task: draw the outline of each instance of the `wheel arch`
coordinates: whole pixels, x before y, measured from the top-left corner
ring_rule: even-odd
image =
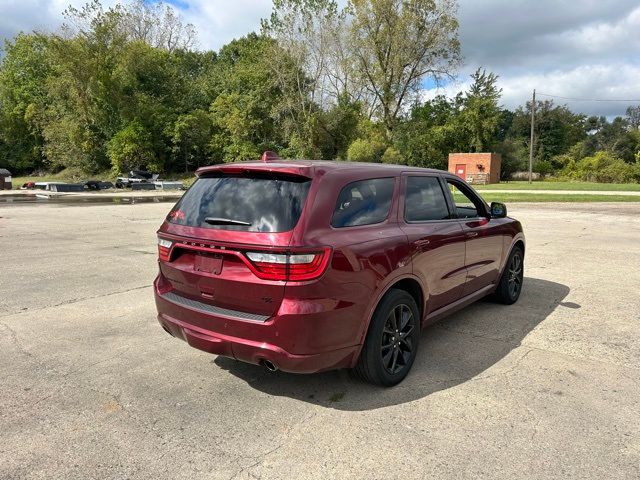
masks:
[[[525,239],[523,234],[520,233],[514,236],[508,249],[504,251],[503,257],[501,261],[502,263],[499,273],[498,279],[501,277],[506,267],[507,261],[514,247],[520,247],[523,252],[523,258],[525,255]]]
[[[406,275],[401,277],[397,277],[391,280],[381,289],[368,309],[366,319],[366,323],[359,336],[359,347],[353,356],[352,367],[356,364],[361,352],[372,319],[378,306],[384,297],[393,289],[400,289],[405,291],[411,295],[415,300],[419,310],[420,322],[420,326],[425,316],[426,302],[428,291],[416,276],[410,275]]]
[[[525,251],[525,243],[523,239],[522,238],[518,238],[514,243],[511,248],[512,251],[513,249],[513,248],[517,247],[521,248],[524,257]]]
[[[380,301],[391,289],[398,289],[403,290],[410,294],[414,299],[419,310],[419,313],[421,320],[424,315],[425,306],[423,288],[416,278],[407,277],[394,283],[390,286],[380,298]]]

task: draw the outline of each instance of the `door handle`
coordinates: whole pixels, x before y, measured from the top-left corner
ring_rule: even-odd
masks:
[[[420,240],[416,241],[416,245],[420,247],[427,246],[430,244],[430,240],[426,239],[422,239],[424,240]]]
[[[465,235],[469,238],[473,238],[478,236],[478,232],[469,232]]]

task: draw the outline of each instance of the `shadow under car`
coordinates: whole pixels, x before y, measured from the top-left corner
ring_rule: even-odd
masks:
[[[454,314],[426,328],[422,333],[419,351],[411,372],[403,382],[394,388],[382,388],[369,385],[351,377],[348,371],[341,370],[309,375],[301,375],[282,372],[269,372],[265,368],[224,357],[216,357],[213,362],[256,389],[275,396],[283,396],[342,410],[362,411],[410,402],[434,393],[463,383],[479,375],[497,363],[520,345],[523,339],[561,304],[570,291],[566,285],[526,276],[521,297],[515,305],[507,306],[484,301],[477,302]]]

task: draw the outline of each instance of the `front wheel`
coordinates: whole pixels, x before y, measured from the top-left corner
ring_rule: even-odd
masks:
[[[521,247],[514,247],[511,252],[499,283],[495,293],[494,298],[501,303],[509,305],[515,303],[518,299],[522,290],[524,274],[524,255]]]
[[[366,339],[355,369],[356,374],[367,382],[383,386],[394,386],[404,379],[411,369],[417,353],[420,336],[420,321],[418,308],[412,296],[404,290],[393,289],[385,295],[376,310],[370,324]]]

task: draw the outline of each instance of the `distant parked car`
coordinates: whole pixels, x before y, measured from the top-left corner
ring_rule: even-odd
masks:
[[[107,189],[114,188],[114,184],[111,182],[107,181],[107,182],[95,180],[91,180],[84,182],[84,187],[86,190],[90,190],[94,191],[103,190]]]
[[[266,156],[266,161],[219,165],[202,168],[197,172],[198,179],[167,216],[158,232],[159,270],[154,287],[159,322],[167,332],[204,351],[289,372],[309,373],[340,368],[353,368],[364,380],[387,387],[398,383],[407,375],[417,355],[421,328],[489,294],[504,304],[516,303],[522,290],[525,241],[521,224],[508,216],[504,203],[487,204],[466,182],[448,172],[392,165],[305,161],[272,161]]]
[[[137,183],[149,183],[154,182],[158,180],[159,176],[158,174],[154,174],[150,172],[137,170],[133,170],[129,172],[129,177],[118,177],[115,184],[115,188],[130,188],[132,184]]]

